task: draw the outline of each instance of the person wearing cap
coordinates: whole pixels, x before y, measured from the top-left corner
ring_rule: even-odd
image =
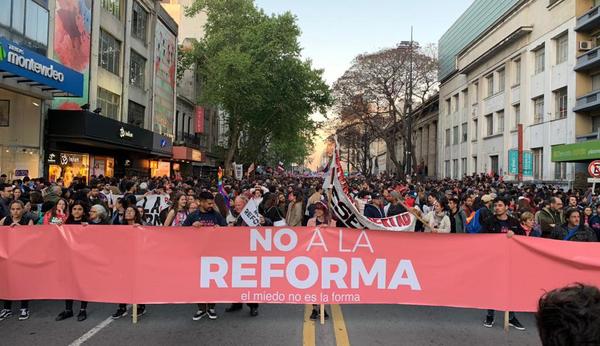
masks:
[[[314,217],[310,218],[307,223],[307,227],[315,227],[319,226],[330,227],[336,227],[336,222],[332,218],[328,208],[326,204],[320,201],[315,204],[315,213]]]
[[[367,204],[365,206],[364,212],[364,216],[371,218],[385,218],[384,203],[384,199],[382,195],[376,192],[371,194],[371,201]]]
[[[482,226],[486,220],[493,216],[493,214],[494,214],[492,210],[494,197],[493,198],[491,194],[486,194],[481,197],[482,206],[480,207],[481,211],[479,215],[479,222]]]

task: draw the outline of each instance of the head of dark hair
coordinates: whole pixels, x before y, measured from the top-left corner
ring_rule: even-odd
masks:
[[[495,204],[499,202],[502,202],[504,205],[509,206],[510,204],[510,199],[504,196],[501,196],[494,199],[493,203]]]
[[[565,211],[565,220],[568,220],[573,213],[580,213],[578,209],[576,208],[570,208]]]
[[[600,339],[600,291],[596,287],[579,284],[552,290],[540,298],[536,315],[536,321],[543,346],[582,345],[600,345]]]
[[[201,201],[210,200],[214,200],[214,198],[213,194],[207,191],[203,191],[198,195],[198,199]]]

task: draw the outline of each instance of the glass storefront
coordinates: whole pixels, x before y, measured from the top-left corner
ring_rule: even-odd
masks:
[[[39,176],[40,158],[40,152],[39,148],[29,148],[17,146],[8,146],[0,144],[0,172],[8,175],[8,179],[21,179],[26,176],[34,178]]]
[[[157,177],[170,176],[170,172],[171,166],[170,162],[160,161],[150,161],[151,175],[151,177]]]
[[[60,178],[62,178],[64,182],[64,186],[70,186],[75,177],[82,178],[86,183],[88,180],[90,169],[89,163],[90,159],[88,154],[71,153],[59,152],[61,153],[51,152],[48,155],[49,172],[48,177],[50,182],[55,182]]]
[[[94,156],[93,155],[91,165],[92,169],[90,175],[96,176],[113,177],[114,175],[114,158],[110,157]]]

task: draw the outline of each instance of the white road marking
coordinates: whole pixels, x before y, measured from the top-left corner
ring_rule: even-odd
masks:
[[[69,346],[80,346],[84,343],[90,339],[96,334],[105,328],[109,325],[115,320],[111,318],[113,317],[109,317],[94,327],[79,338],[72,342]],[[130,306],[128,306],[127,309],[129,311]]]

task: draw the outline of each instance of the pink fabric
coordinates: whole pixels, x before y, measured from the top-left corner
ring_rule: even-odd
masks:
[[[248,228],[180,228],[175,232],[164,232],[163,227],[53,225],[34,226],[0,227],[0,299],[72,299],[90,301],[122,303],[188,303],[205,301],[214,302],[321,303],[406,304],[461,307],[521,311],[535,311],[537,301],[544,292],[574,282],[580,282],[600,286],[600,244],[568,242],[518,236],[508,239],[505,235],[433,234],[340,229],[292,228],[261,228],[255,231]],[[314,263],[318,279],[306,287],[293,287],[289,274],[292,263]],[[202,268],[202,264],[215,259],[228,265],[221,283],[228,287],[217,287],[217,281],[208,281],[208,286],[202,287],[202,280],[219,267],[214,265]],[[356,269],[363,265],[369,272],[375,263],[385,263],[385,269],[373,276],[372,283]],[[298,265],[292,273],[296,278],[295,285],[310,277],[308,266]],[[340,281],[331,280],[331,275],[322,276],[325,267],[332,273],[339,272],[340,264],[347,266],[347,273],[340,275]],[[390,288],[399,264],[414,271],[401,270],[401,285]],[[266,268],[265,261],[276,258],[271,271]],[[234,261],[247,263],[238,266],[243,270],[232,270]],[[260,276],[270,272],[270,281]],[[282,277],[272,270],[279,270]]]

